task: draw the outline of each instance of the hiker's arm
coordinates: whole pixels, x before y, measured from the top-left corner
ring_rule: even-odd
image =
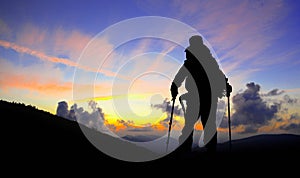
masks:
[[[185,79],[187,75],[187,70],[185,66],[183,65],[179,70],[174,79],[171,85],[170,91],[171,89],[172,98],[176,98],[176,97],[178,93],[178,89],[181,85]]]

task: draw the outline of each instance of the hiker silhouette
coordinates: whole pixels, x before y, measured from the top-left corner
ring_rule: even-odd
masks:
[[[218,99],[226,95],[226,78],[224,74],[220,69],[218,64],[212,55],[208,47],[204,44],[201,36],[197,35],[190,37],[189,46],[185,49],[186,57],[184,63],[180,68],[175,77],[171,85],[170,92],[171,90],[172,100],[176,98],[178,94],[178,89],[185,80],[185,87],[187,92],[179,97],[180,102],[184,107],[183,101],[186,101],[186,109],[183,107],[184,113],[185,122],[179,138],[179,146],[176,151],[183,152],[191,152],[192,150],[194,125],[200,117],[204,132],[204,144],[207,152],[215,152],[217,144],[217,136],[216,115]]]

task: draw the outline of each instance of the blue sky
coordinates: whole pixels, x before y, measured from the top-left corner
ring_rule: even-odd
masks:
[[[281,107],[268,121],[266,125],[254,125],[261,128],[256,132],[289,132],[283,128],[293,124],[300,125],[299,117],[300,83],[300,64],[299,60],[300,48],[300,2],[291,0],[283,1],[254,0],[240,1],[183,1],[155,1],[91,1],[39,1],[29,0],[25,1],[3,0],[0,7],[0,93],[1,99],[23,102],[34,105],[44,110],[55,113],[58,101],[64,100],[73,103],[73,82],[74,71],[86,71],[90,74],[85,77],[94,77],[95,73],[94,63],[90,64],[93,70],[76,65],[84,49],[97,34],[115,24],[127,19],[144,16],[156,16],[165,17],[177,20],[186,24],[197,30],[209,43],[218,57],[220,65],[228,77],[234,88],[233,94],[242,97],[244,92],[251,89],[245,85],[252,82],[260,86],[259,93],[268,106],[279,102]],[[157,69],[173,67],[174,71],[164,73],[168,76],[172,76],[184,59],[182,48],[169,42],[151,39],[143,39],[130,42],[116,48],[112,43],[113,38],[105,37],[97,40],[103,53],[115,48],[114,52],[103,66],[102,75],[98,75],[95,94],[99,99],[98,103],[108,118],[112,119],[117,123],[117,114],[111,114],[113,107],[107,107],[113,103],[100,99],[107,97],[112,86],[113,78],[118,71],[123,71],[122,75],[123,79],[127,77],[125,71],[132,71],[132,74],[138,74],[142,68],[138,67],[149,65]],[[153,80],[148,76],[137,81],[132,89],[133,93],[145,94],[144,97],[134,96],[138,98],[149,99],[147,94],[162,91],[160,101],[169,96],[169,80],[160,76],[153,76]],[[136,100],[131,103],[135,112],[144,111],[139,115],[145,115],[144,110],[151,106],[141,106],[141,100]],[[266,97],[265,94],[275,89],[285,92],[276,96]],[[127,63],[129,59],[142,54],[144,58],[138,62]],[[236,132],[244,132],[247,127],[243,125],[236,125]],[[152,61],[155,55],[147,54],[147,52],[153,52],[164,54],[160,61],[159,55]],[[285,95],[297,102],[286,104]],[[156,124],[167,115],[162,115],[159,119],[150,121]],[[121,119],[127,120],[141,121],[130,116]],[[84,85],[84,82],[91,80],[83,77],[79,83]],[[125,32],[120,32],[120,35],[129,35]],[[288,120],[296,115],[298,119]],[[178,62],[169,62],[174,58]],[[124,65],[129,67],[121,69]],[[94,58],[92,62],[98,62]],[[83,90],[87,86],[81,86]],[[283,113],[283,107],[287,112]]]

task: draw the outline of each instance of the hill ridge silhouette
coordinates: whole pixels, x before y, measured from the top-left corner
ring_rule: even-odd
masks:
[[[2,117],[2,132],[5,136],[2,140],[2,150],[6,157],[2,160],[9,165],[27,165],[29,160],[36,166],[45,165],[54,163],[57,165],[61,165],[65,166],[87,164],[92,165],[128,167],[129,166],[168,166],[181,165],[196,163],[197,166],[211,165],[215,162],[219,162],[224,163],[229,161],[237,164],[242,163],[246,164],[254,160],[259,164],[274,164],[274,161],[293,161],[299,159],[300,143],[300,136],[289,134],[265,134],[237,140],[232,140],[232,152],[228,152],[228,142],[222,143],[218,145],[218,151],[216,155],[209,155],[200,149],[188,154],[179,153],[175,151],[164,157],[156,160],[138,163],[119,160],[111,157],[101,152],[90,143],[81,131],[77,122],[68,120],[39,109],[34,106],[0,100],[0,109],[6,113],[6,116]],[[274,150],[274,145],[281,147]],[[93,132],[97,131],[85,127]],[[262,148],[255,150],[252,148]],[[261,142],[257,141],[261,138]]]
[[[1,101],[0,108],[4,111],[8,112],[10,119],[5,119],[1,124],[12,125],[14,126],[11,128],[7,127],[7,132],[10,132],[12,130],[17,130],[8,136],[13,140],[19,137],[25,137],[23,138],[32,144],[36,144],[42,146],[42,144],[53,147],[52,150],[56,150],[54,145],[50,145],[48,141],[53,141],[53,144],[57,144],[58,148],[60,144],[67,146],[68,153],[78,149],[79,144],[77,146],[76,143],[83,143],[88,149],[97,150],[88,140],[83,133],[83,129],[85,134],[91,135],[99,139],[98,141],[108,145],[111,144],[111,147],[117,148],[122,146],[125,149],[133,149],[136,154],[145,155],[146,157],[148,153],[151,157],[153,153],[143,148],[130,143],[100,132],[96,131],[95,129],[89,128],[77,122],[66,119],[42,110],[40,110],[33,106],[20,103],[12,103]],[[126,160],[131,156],[121,152],[123,149],[119,149],[120,154],[116,153],[120,158]],[[31,143],[31,138],[32,139],[36,139],[37,143]],[[70,145],[74,145],[73,149]],[[82,147],[86,150],[85,146]],[[113,160],[114,158],[110,158]]]

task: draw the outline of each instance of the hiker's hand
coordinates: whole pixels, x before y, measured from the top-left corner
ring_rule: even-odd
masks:
[[[226,86],[226,93],[227,97],[229,97],[231,92],[232,92],[232,87],[227,81]]]
[[[172,97],[172,99],[175,99],[178,93],[178,88],[174,82],[172,82],[171,89],[170,89]]]

